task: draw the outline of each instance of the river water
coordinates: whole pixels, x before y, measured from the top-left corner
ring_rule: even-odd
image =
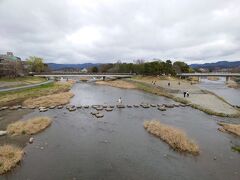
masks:
[[[239,122],[239,119],[229,119],[210,116],[200,111],[187,107],[180,107],[169,109],[165,112],[158,111],[157,108],[144,109],[140,108],[115,109],[111,112],[104,112],[104,117],[98,120],[90,114],[93,109],[78,109],[74,112],[70,112],[65,109],[59,110],[50,110],[41,114],[37,110],[24,116],[23,119],[41,115],[48,116],[53,118],[53,122],[51,126],[43,132],[35,136],[34,144],[28,144],[25,148],[26,153],[22,162],[18,167],[4,176],[0,177],[1,179],[38,180],[52,180],[81,179],[92,180],[101,179],[106,180],[111,179],[118,180],[135,179],[139,180],[144,179],[152,180],[159,179],[205,179],[209,180],[220,179],[224,179],[239,180],[240,174],[240,157],[238,153],[232,151],[231,146],[240,145],[240,139],[234,136],[224,133],[218,131],[217,121],[235,121]],[[135,90],[120,89],[112,87],[83,83],[78,83],[73,86],[72,91],[75,95],[71,100],[71,104],[77,105],[94,104],[110,104],[114,105],[119,97],[122,97],[124,104],[138,104],[142,102],[158,104],[169,103],[173,103],[172,100]],[[152,119],[156,119],[162,122],[183,129],[193,139],[198,143],[201,151],[199,156],[195,156],[184,154],[171,150],[168,145],[146,131],[143,127],[143,121]]]
[[[201,79],[201,81],[199,85],[200,88],[208,90],[213,92],[218,95],[222,97],[226,100],[231,104],[234,105],[239,105],[240,107],[240,90],[238,89],[230,88],[226,86],[225,82],[225,78],[221,78],[217,81],[211,81],[207,79]]]

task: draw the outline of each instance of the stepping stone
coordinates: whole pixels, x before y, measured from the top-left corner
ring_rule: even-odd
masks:
[[[174,104],[174,107],[179,107],[179,104]]]
[[[23,109],[27,109],[27,107],[25,106],[20,107]]]
[[[166,108],[162,107],[158,107],[158,110],[162,111],[166,111]]]
[[[100,113],[98,113],[94,115],[98,118],[100,118],[104,117],[104,114]]]
[[[109,112],[109,111],[113,111],[113,109],[111,108],[106,108],[105,110]]]
[[[180,104],[181,107],[185,107],[187,105],[183,104]]]
[[[16,110],[22,107],[21,105],[15,105],[17,106],[13,106],[8,109],[12,110]]]
[[[89,109],[89,105],[84,105],[86,106],[82,106],[87,109],[88,107]]]
[[[104,107],[100,106],[95,109],[98,111],[102,111],[104,109],[102,108]]]
[[[128,108],[132,108],[132,105],[127,105]]]
[[[76,111],[76,107],[74,106],[68,109],[70,112],[75,111]]]
[[[107,108],[107,105],[104,105],[101,107],[106,108]]]
[[[168,106],[166,103],[165,107],[168,108],[174,108],[174,105],[172,105],[168,104]]]
[[[140,105],[144,108],[149,108],[151,107],[147,104],[142,104]]]
[[[9,108],[8,106],[3,106],[5,107],[1,107],[0,110],[0,111],[5,110]]]
[[[151,107],[156,107],[156,105],[155,104],[151,104]]]
[[[49,109],[55,109],[56,106],[50,106]]]
[[[116,107],[113,105],[108,106],[111,108],[112,108]]]
[[[64,106],[61,105],[57,106],[57,109],[62,109],[63,107]]]
[[[139,105],[134,104],[136,105],[132,105],[136,108],[140,107],[139,106]]]
[[[98,111],[94,112],[91,112],[92,115],[95,115],[99,113]]]
[[[45,107],[39,107],[39,111],[41,112],[45,112],[49,110]]]
[[[0,131],[0,136],[6,135],[7,133],[7,131]]]
[[[33,106],[29,106],[29,109],[35,109],[37,107]]]
[[[125,105],[116,105],[117,108],[125,108]]]
[[[77,107],[77,109],[81,109],[82,107],[83,106],[79,105],[75,107]]]

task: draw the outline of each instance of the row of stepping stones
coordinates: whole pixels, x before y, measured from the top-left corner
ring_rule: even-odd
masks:
[[[131,108],[133,107],[138,108],[140,107],[145,108],[156,107],[161,111],[166,111],[166,108],[182,107],[189,106],[188,104],[152,104],[142,103],[139,105],[136,104],[132,105],[127,105],[119,104],[115,107],[120,109],[123,108]],[[110,106],[104,105],[93,105],[91,106],[87,105],[81,106],[83,105],[74,106],[76,105],[67,105],[66,108],[67,109],[70,111],[75,111],[82,108],[87,109],[91,107],[96,110],[98,111],[102,111],[104,109],[109,112],[110,111],[112,111],[115,106],[114,105],[108,105]],[[9,106],[2,107],[1,106],[0,111],[8,109],[10,110],[27,109],[25,108],[34,109],[37,108],[33,106],[31,107],[26,107],[19,105],[15,105],[17,106],[7,107]],[[40,107],[38,108],[40,112],[45,112],[49,110],[47,109],[62,109],[64,108],[63,104],[58,106]]]

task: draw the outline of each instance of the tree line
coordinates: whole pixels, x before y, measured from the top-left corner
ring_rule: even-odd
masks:
[[[163,61],[159,61],[145,62],[141,60],[139,60],[134,63],[121,63],[120,61],[114,64],[110,63],[106,64],[103,64],[97,67],[97,66],[90,68],[89,71],[95,73],[133,73],[143,75],[175,75],[178,73],[188,73],[193,71],[187,64],[181,61],[177,61],[173,63],[169,60]]]

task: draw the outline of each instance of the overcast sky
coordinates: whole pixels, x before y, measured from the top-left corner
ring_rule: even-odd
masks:
[[[24,59],[32,55],[43,57],[45,62],[66,63],[76,63],[95,62],[93,63],[115,62],[119,60],[130,62],[137,59],[144,59],[149,60],[155,58],[160,59],[183,60],[189,63],[195,63],[210,62],[220,60],[240,60],[240,0],[0,0],[0,54],[10,51]]]

